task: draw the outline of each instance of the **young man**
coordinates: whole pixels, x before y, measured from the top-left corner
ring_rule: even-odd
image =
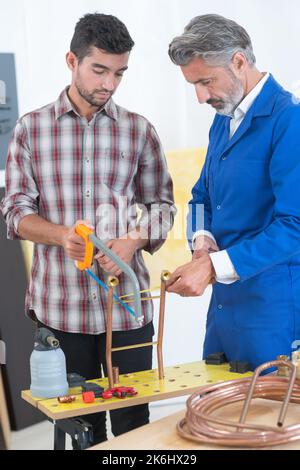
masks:
[[[97,236],[107,240],[107,245],[135,270],[141,289],[149,288],[149,276],[142,257],[142,248],[152,253],[161,246],[173,222],[174,209],[172,184],[159,140],[153,126],[143,117],[117,106],[111,97],[117,89],[128,66],[129,55],[134,44],[124,24],[113,16],[100,14],[87,14],[77,23],[66,60],[72,75],[72,84],[62,92],[57,101],[22,117],[18,121],[10,144],[6,172],[6,195],[2,203],[2,211],[8,225],[8,239],[21,238],[35,242],[31,279],[26,298],[26,311],[29,316],[54,331],[66,356],[68,372],[77,372],[88,379],[101,376],[101,365],[105,371],[106,294],[95,282],[75,267],[74,260],[82,260],[84,255],[84,242],[74,231],[80,221],[94,225]],[[113,316],[113,347],[153,341],[152,303],[143,302],[144,323],[142,327],[122,308],[115,306]],[[117,435],[148,422],[149,413],[147,404],[111,412],[112,432]],[[113,353],[113,362],[124,373],[150,369],[152,365],[152,348]],[[107,273],[118,275],[120,283],[117,294],[123,294],[132,290],[130,282],[110,260],[97,252],[92,270],[100,279]],[[94,424],[94,444],[106,439],[105,414],[89,415],[84,418]],[[144,208],[141,217],[137,221],[136,204]]]
[[[293,341],[300,338],[300,193],[298,188],[300,179],[300,107],[289,93],[282,88],[269,73],[261,73],[257,68],[250,38],[245,29],[233,21],[217,15],[203,15],[192,19],[182,35],[174,39],[170,45],[169,54],[173,62],[180,66],[186,80],[194,85],[199,103],[207,103],[214,107],[217,113],[211,128],[206,161],[199,180],[194,187],[189,218],[189,240],[194,251],[193,260],[173,273],[168,290],[186,296],[202,295],[208,284],[215,278],[208,316],[203,357],[222,350],[229,360],[248,361],[255,367],[264,362],[275,359],[278,354],[290,354]],[[204,227],[200,226],[195,216],[200,205],[204,208]]]

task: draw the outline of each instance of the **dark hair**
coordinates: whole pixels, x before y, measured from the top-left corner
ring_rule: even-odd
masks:
[[[134,45],[134,43],[126,27],[119,19],[114,16],[96,13],[92,14],[87,14],[80,18],[76,25],[73,37],[71,41],[70,49],[76,56],[80,63],[84,58],[84,57],[89,55],[92,45],[109,53],[116,54],[120,54],[131,51]]]

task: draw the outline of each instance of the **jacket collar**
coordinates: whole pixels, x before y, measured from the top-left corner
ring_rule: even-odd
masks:
[[[279,92],[284,89],[279,85],[270,73],[270,76],[249,111],[250,112],[253,106],[253,111],[252,118],[262,116],[268,116],[272,114]]]
[[[269,73],[266,73],[251,91],[244,98],[233,113],[233,119],[236,119],[243,118],[246,114],[260,93],[268,79],[269,79],[270,75]]]
[[[250,108],[247,112],[241,124],[233,136],[228,142],[222,152],[221,157],[226,152],[234,145],[238,142],[251,126],[252,120],[257,117],[268,116],[272,114],[277,99],[278,93],[283,89],[275,80],[270,73],[270,76],[264,85],[260,93],[254,101]],[[224,132],[229,132],[229,128],[230,118],[226,117],[224,120]],[[228,134],[229,139],[229,133]]]

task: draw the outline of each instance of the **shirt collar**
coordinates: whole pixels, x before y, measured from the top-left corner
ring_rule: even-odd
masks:
[[[266,73],[264,76],[250,92],[242,101],[235,110],[233,115],[233,119],[236,120],[241,119],[247,112],[248,111],[255,100],[260,93],[263,87],[269,78],[270,77],[270,73]]]
[[[70,112],[74,112],[78,116],[79,116],[78,112],[74,108],[68,96],[68,92],[69,86],[62,91],[62,92],[55,103],[55,118],[58,119],[62,116]],[[96,111],[96,115],[101,114],[99,113],[105,112],[107,116],[115,120],[119,119],[118,118],[118,111],[115,103],[111,97],[110,100],[106,103],[104,107],[97,112]]]

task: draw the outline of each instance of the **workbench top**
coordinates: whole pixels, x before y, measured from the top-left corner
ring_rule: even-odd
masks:
[[[107,400],[100,398],[96,398],[95,402],[88,404],[84,403],[81,396],[81,388],[70,389],[69,393],[76,396],[76,401],[68,404],[59,404],[56,398],[48,399],[34,398],[29,390],[22,392],[22,398],[30,404],[38,409],[48,417],[54,420],[70,418],[89,414],[97,412],[121,408],[125,406],[132,406],[182,396],[190,395],[204,385],[235,379],[243,378],[251,375],[251,373],[243,374],[238,374],[229,372],[229,364],[219,365],[206,365],[204,361],[165,367],[165,376],[163,380],[159,380],[157,369],[134,373],[120,375],[120,381],[119,385],[123,386],[134,387],[138,393],[135,397],[127,397],[123,399],[115,398]],[[108,380],[106,378],[92,380],[104,388],[108,388]]]

